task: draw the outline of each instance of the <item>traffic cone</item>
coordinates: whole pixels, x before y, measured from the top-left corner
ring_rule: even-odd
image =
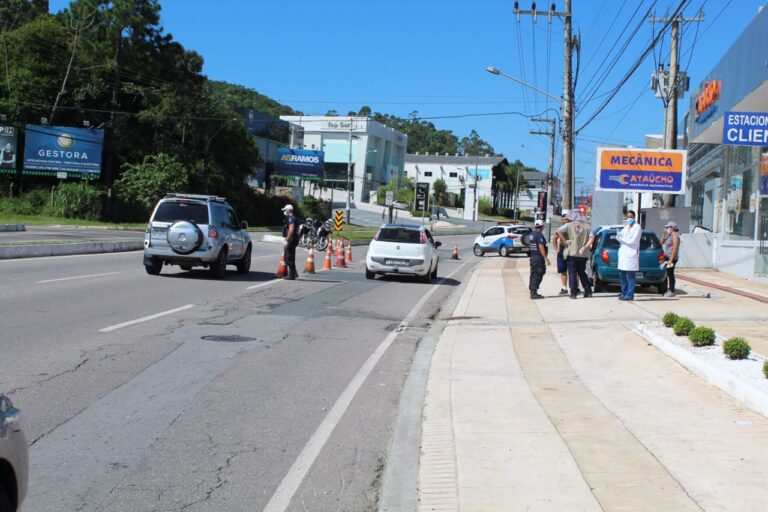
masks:
[[[281,253],[279,265],[276,275],[277,278],[282,278],[286,276],[287,276],[287,266],[285,260],[285,255],[284,248]]]
[[[327,248],[326,255],[323,268],[324,271],[328,271],[332,270],[331,255],[331,244],[329,244]]]
[[[339,240],[337,244],[336,257],[336,266],[340,268],[344,268],[346,267],[345,263],[343,245],[343,241]]]
[[[451,258],[451,259],[455,260],[459,260],[458,247],[457,243],[455,243],[454,246],[453,252]]]
[[[351,264],[352,260],[352,258],[351,241],[347,240],[347,244],[345,256],[345,263],[348,267]]]
[[[304,271],[306,273],[315,274],[314,255],[314,244],[312,244],[309,249],[307,259],[305,264]]]

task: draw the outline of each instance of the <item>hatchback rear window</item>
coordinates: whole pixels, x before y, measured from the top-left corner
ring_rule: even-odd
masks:
[[[656,250],[661,248],[660,242],[654,233],[644,233],[641,235],[640,246],[640,250]],[[620,244],[616,237],[616,231],[607,233],[604,245],[605,248],[619,248]]]
[[[419,244],[421,239],[420,232],[416,230],[392,228],[382,228],[376,241]]]
[[[164,202],[159,205],[152,221],[163,222],[172,222],[182,220],[191,221],[197,224],[209,225],[208,210],[207,205],[196,203],[181,203],[172,201],[170,202]]]

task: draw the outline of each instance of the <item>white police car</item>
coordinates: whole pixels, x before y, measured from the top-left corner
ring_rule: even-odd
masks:
[[[529,251],[530,236],[532,229],[528,226],[521,224],[512,224],[500,223],[487,229],[474,240],[473,251],[476,256],[482,256],[486,253],[493,252],[505,257],[515,252],[528,253]]]

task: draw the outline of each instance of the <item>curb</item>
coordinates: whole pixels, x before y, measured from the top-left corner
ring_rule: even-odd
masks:
[[[68,255],[120,252],[137,251],[143,249],[143,240],[137,241],[112,241],[62,244],[38,245],[25,245],[5,247],[0,247],[0,259],[11,259]]]
[[[15,232],[26,231],[26,229],[25,225],[21,224],[0,224],[0,232]]]
[[[643,337],[668,356],[675,360],[690,371],[762,415],[768,417],[768,395],[746,382],[703,361],[684,349],[670,342],[647,329],[643,323],[637,323],[632,326],[632,331]]]

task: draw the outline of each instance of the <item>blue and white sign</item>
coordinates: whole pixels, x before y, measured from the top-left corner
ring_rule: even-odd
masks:
[[[94,178],[100,176],[104,134],[103,130],[97,130],[59,126],[26,125],[26,131],[24,157],[24,174],[50,174],[63,173],[74,174]]]
[[[768,146],[768,113],[754,112],[729,112],[724,115],[723,144],[730,145],[759,146]]]
[[[278,148],[278,159],[275,168],[276,175],[285,176],[289,176],[311,178],[322,178],[324,167],[324,152],[315,150],[302,150],[298,149]]]

